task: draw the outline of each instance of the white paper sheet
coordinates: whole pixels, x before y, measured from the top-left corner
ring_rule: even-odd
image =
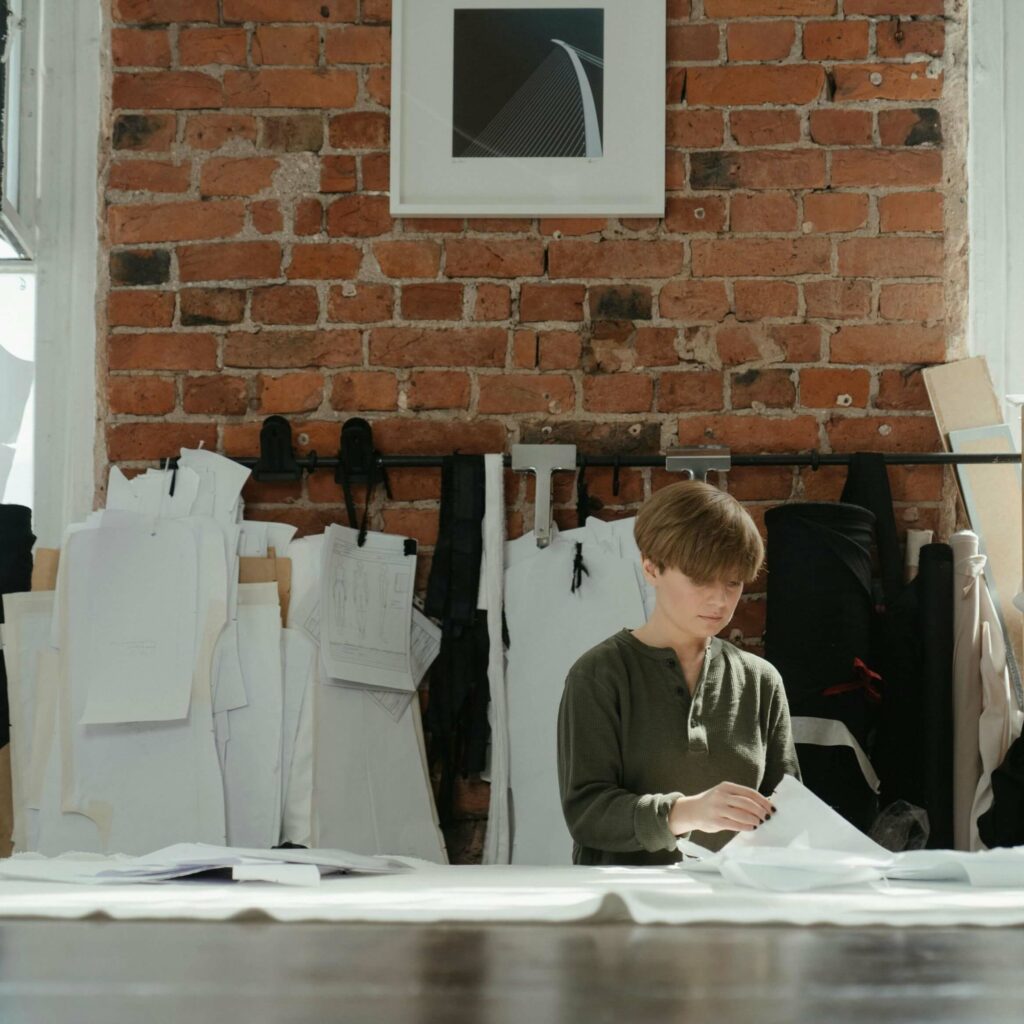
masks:
[[[483,527],[483,556],[481,570],[481,587],[484,597],[480,607],[486,607],[489,645],[488,666],[488,681],[490,697],[489,714],[491,737],[488,780],[492,786],[483,854],[484,864],[508,864],[511,856],[511,825],[509,815],[509,755],[508,712],[505,673],[505,655],[502,624],[503,620],[506,531],[503,455],[495,453],[485,455],[485,513]]]
[[[280,613],[276,583],[244,584],[239,587],[238,644],[247,701],[247,706],[228,712],[229,735],[224,765],[224,785],[228,843],[233,846],[271,847],[279,841],[281,825],[282,785],[281,780],[283,696]]]
[[[315,688],[314,841],[319,847],[335,847],[360,853],[411,856],[443,864],[446,856],[427,775],[418,705],[411,705],[397,722],[365,690],[333,684],[320,684]]]
[[[277,557],[284,557],[297,529],[289,524],[245,519],[241,523],[242,536],[240,554],[245,557],[268,557],[269,549],[273,548]]]
[[[34,380],[34,364],[13,355],[0,344],[0,443],[12,444],[17,440],[22,420]]]
[[[778,811],[754,831],[737,833],[722,850],[732,847],[782,847],[797,843],[809,847],[871,857],[887,858],[890,853],[850,823],[793,776],[785,775],[771,797]]]
[[[303,695],[296,731],[295,743],[291,758],[287,789],[282,810],[281,841],[306,846],[310,846],[313,829],[314,708],[316,687],[320,677],[317,657],[312,667],[312,675]]]
[[[263,850],[181,843],[138,857],[119,855],[108,856],[73,853],[51,858],[22,854],[0,862],[0,878],[96,885],[166,882],[206,871],[231,868],[235,880],[279,882],[285,884],[319,884],[322,873],[382,875],[413,871],[411,864],[383,857],[363,857],[343,851],[325,850]],[[301,872],[283,870],[288,868],[305,869]]]
[[[250,470],[231,459],[203,449],[182,449],[180,454],[179,465],[195,472],[199,478],[199,489],[196,501],[191,511],[192,515],[210,515],[226,526],[237,525],[242,490],[250,475]]]
[[[290,628],[304,629],[314,641],[319,642],[320,575],[324,537],[320,534],[301,538],[288,545],[287,554],[292,566],[292,586],[287,625]]]
[[[97,824],[87,816],[71,811],[63,812],[63,784],[65,756],[61,733],[61,672],[58,652],[47,646],[38,653],[35,687],[35,706],[31,752],[26,798],[25,849],[48,855],[55,855],[71,850],[102,853],[104,846]]]
[[[333,524],[326,530],[321,573],[321,653],[327,677],[373,686],[408,691],[415,689],[410,656],[410,626],[417,557],[405,553],[406,538],[370,532],[362,548],[358,544],[358,531]]]
[[[605,545],[583,538],[583,559],[589,573],[576,593],[571,593],[576,542],[559,533],[547,548],[519,553],[505,573],[505,605],[510,641],[507,664],[507,680],[513,834],[511,859],[513,864],[568,864],[571,860],[572,842],[563,818],[557,782],[556,730],[557,712],[569,668],[584,652],[625,627],[639,627],[644,621],[643,606],[632,563],[611,552]]]
[[[181,518],[191,515],[199,489],[199,478],[195,472],[187,468],[150,470],[129,480],[115,465],[110,471],[106,500],[106,509],[132,512],[148,516],[168,518]]]
[[[60,569],[67,575],[67,662],[75,690],[85,695],[81,724],[182,720],[187,716],[195,657],[197,581],[197,550],[192,532],[180,523],[121,512],[105,513],[99,529],[78,531],[67,538]]]
[[[192,684],[187,720],[177,721],[92,725],[81,724],[88,696],[79,674],[71,670],[70,625],[75,579],[62,556],[56,597],[54,621],[60,625],[57,647],[61,653],[59,734],[62,811],[84,814],[96,824],[101,851],[132,853],[165,845],[168,841],[184,839],[220,843],[225,840],[224,797],[214,735],[209,682],[199,686],[197,674],[189,672]],[[109,521],[115,524],[138,517],[112,510],[102,514],[101,527]],[[153,530],[168,527],[189,530],[175,520],[150,520]],[[64,549],[85,532],[73,532]],[[41,845],[43,852],[62,852]],[[195,623],[191,623],[189,636],[194,638]]]
[[[418,609],[413,607],[411,618],[410,645],[411,670],[414,687],[419,688],[426,673],[438,655],[441,647],[442,631],[438,626]]]
[[[297,801],[301,806],[300,785],[297,780],[292,793],[292,779],[293,761],[301,774],[305,762],[311,760],[312,745],[311,716],[304,724],[302,720],[303,706],[315,681],[318,652],[316,646],[303,631],[286,629],[282,633],[283,689],[281,782],[282,798],[282,818],[281,841],[301,842],[290,838],[290,834],[300,833],[308,837],[310,829],[309,820],[309,799],[305,800],[305,827],[300,823],[303,812],[300,806],[289,806]],[[307,727],[300,731],[303,724]]]
[[[3,607],[6,621],[2,627],[3,651],[7,674],[10,721],[10,742],[13,824],[12,840],[16,851],[28,850],[27,816],[28,782],[35,726],[38,662],[40,654],[47,648],[54,595],[50,592],[4,594]]]

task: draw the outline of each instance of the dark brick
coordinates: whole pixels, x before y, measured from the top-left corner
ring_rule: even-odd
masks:
[[[113,128],[113,149],[118,150],[136,150],[150,148],[150,141],[155,136],[166,136],[169,128],[169,118],[165,115],[154,116],[133,114],[126,114],[116,117]]]
[[[263,148],[288,152],[319,152],[323,144],[323,123],[319,115],[297,115],[293,116],[268,117],[261,120],[260,144]]]
[[[727,189],[735,186],[738,163],[736,156],[725,152],[712,151],[714,152],[695,152],[690,155],[691,167],[691,186],[696,189]]]
[[[110,269],[111,283],[117,285],[151,285],[168,283],[170,275],[170,252],[166,250],[131,250],[110,253]]]
[[[592,320],[647,320],[652,318],[652,295],[650,287],[637,287],[624,285],[592,288],[590,292],[590,311]]]
[[[906,145],[913,146],[933,144],[937,145],[942,143],[941,119],[938,110],[931,108],[919,108],[915,111],[918,116],[918,120],[911,130],[906,139]]]

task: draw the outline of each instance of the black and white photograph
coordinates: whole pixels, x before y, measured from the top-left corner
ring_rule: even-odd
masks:
[[[454,43],[452,157],[459,158],[600,158],[604,148],[604,90],[605,16],[602,8],[525,8],[485,9],[454,9]]]

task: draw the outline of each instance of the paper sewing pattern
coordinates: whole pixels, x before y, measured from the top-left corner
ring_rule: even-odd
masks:
[[[384,688],[409,691],[415,689],[410,653],[410,624],[416,560],[405,552],[405,538],[369,532],[363,547],[358,546],[358,530],[333,525],[327,528],[324,541],[319,625],[322,655],[327,674],[330,678]]]

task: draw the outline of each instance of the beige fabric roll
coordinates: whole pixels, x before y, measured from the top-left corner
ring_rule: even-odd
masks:
[[[979,722],[982,710],[980,594],[984,584],[983,570],[987,558],[978,552],[979,538],[973,531],[961,531],[951,536],[949,541],[954,557],[954,595],[953,723],[954,735],[953,765],[954,845],[957,850],[970,850],[972,830],[976,833],[972,811],[982,770],[979,748]]]
[[[979,723],[979,748],[982,770],[971,812],[971,850],[985,849],[977,830],[977,819],[991,807],[993,796],[990,775],[1003,761],[1011,744],[1019,737],[1024,726],[1024,713],[1019,709],[1011,683],[1007,663],[1007,653],[1002,626],[987,586],[982,577],[979,596],[980,612],[980,639],[982,694],[982,710]]]

